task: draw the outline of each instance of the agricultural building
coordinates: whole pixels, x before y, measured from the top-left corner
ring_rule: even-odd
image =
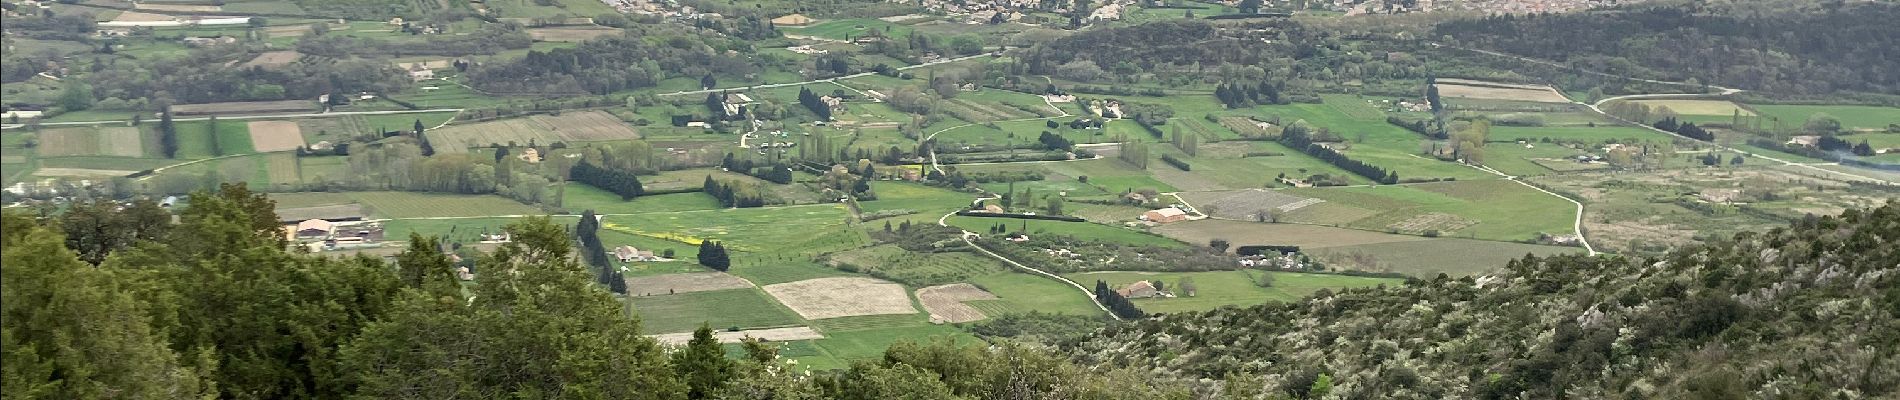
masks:
[[[1138,281],[1115,291],[1124,298],[1144,298],[1155,297],[1159,295],[1159,291],[1148,281]]]
[[[643,251],[631,246],[620,246],[614,249],[614,253],[619,262],[653,261],[657,259],[652,251]]]
[[[1142,220],[1158,223],[1171,223],[1186,220],[1187,216],[1185,212],[1177,208],[1168,207],[1160,209],[1147,211],[1140,216]]]
[[[295,227],[294,231],[299,238],[316,238],[328,236],[334,228],[334,224],[328,221],[317,219],[310,219],[299,222]]]
[[[432,79],[434,79],[434,75],[433,70],[426,68],[419,63],[411,66],[408,70],[408,74],[413,81],[422,81]]]

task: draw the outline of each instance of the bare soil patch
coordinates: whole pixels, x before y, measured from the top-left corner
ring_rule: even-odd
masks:
[[[1242,220],[1255,220],[1257,216],[1264,212],[1268,215],[1277,215],[1296,210],[1322,201],[1275,191],[1254,189],[1244,190],[1187,192],[1178,195],[1200,210],[1213,210],[1213,217]]]
[[[744,279],[721,272],[708,272],[704,273],[688,273],[626,278],[629,296],[665,295],[681,293],[730,289],[750,288],[754,284]]]
[[[217,12],[222,11],[222,7],[215,5],[166,4],[158,3],[137,3],[134,8],[142,10],[167,11],[178,12]]]
[[[33,171],[33,175],[37,176],[52,177],[91,177],[114,176],[122,176],[129,175],[138,171],[111,170],[95,169],[65,168],[41,168]]]
[[[589,141],[606,140],[639,139],[640,135],[631,126],[608,113],[602,111],[567,112],[559,116],[536,115],[530,118],[538,123],[546,125],[560,137],[567,140]]]
[[[918,312],[911,304],[909,297],[901,285],[880,279],[856,277],[836,277],[806,280],[765,286],[765,290],[780,302],[806,319],[821,319],[854,316],[892,314],[910,314]]]
[[[45,130],[40,135],[39,153],[43,156],[62,156],[93,155],[98,146],[98,138],[91,128],[59,128]]]
[[[40,143],[39,153],[44,156],[108,156],[141,157],[144,152],[139,130],[133,127],[108,127],[98,128],[81,127],[49,129],[39,134]]]
[[[263,28],[266,33],[271,37],[276,38],[291,38],[304,36],[312,31],[312,25],[284,25],[280,26],[274,26]]]
[[[787,341],[823,339],[823,335],[809,327],[787,327],[783,328],[758,329],[735,331],[714,331],[714,337],[721,343],[737,343],[748,337],[757,338],[768,341]],[[648,335],[663,344],[677,346],[686,345],[692,338],[693,332],[682,332],[656,335]]]
[[[254,149],[258,152],[273,152],[294,150],[303,145],[304,141],[298,123],[294,121],[254,121],[247,124]]]
[[[268,68],[275,68],[285,66],[296,61],[302,57],[302,54],[295,51],[272,51],[263,53],[241,65],[245,68],[257,67]]]
[[[620,29],[591,28],[579,27],[566,27],[562,28],[534,28],[527,30],[533,40],[549,42],[579,42],[593,39],[599,37],[621,33]]]
[[[966,282],[922,288],[916,291],[917,296],[927,312],[931,314],[931,320],[952,323],[960,323],[980,320],[986,317],[981,311],[964,303],[966,301],[999,299],[995,295]]]
[[[145,22],[174,21],[173,17],[168,15],[128,11],[121,13],[112,20],[115,22]]]
[[[450,126],[425,132],[435,149],[442,152],[465,152],[467,148],[513,142],[524,145],[532,140],[541,144],[557,142],[596,141],[637,139],[641,136],[631,126],[608,113],[599,111],[563,113],[559,116],[538,115],[527,118],[520,118]]]
[[[1453,232],[1475,224],[1478,222],[1455,215],[1443,213],[1427,213],[1411,217],[1405,220],[1388,225],[1388,228],[1407,234],[1420,234],[1434,230],[1446,233]]]
[[[1162,235],[1189,243],[1206,243],[1215,238],[1229,240],[1233,246],[1254,245],[1291,245],[1306,248],[1322,248],[1368,244],[1430,240],[1429,238],[1313,225],[1262,223],[1208,219],[1196,221],[1185,221],[1155,227],[1153,231]]]
[[[453,65],[451,59],[436,59],[432,60],[417,61],[403,62],[395,62],[394,64],[399,68],[407,70],[416,66],[420,66],[427,69],[442,69],[451,68]]]
[[[135,157],[144,157],[143,145],[139,129],[135,127],[107,127],[98,129],[98,154],[112,156]]]
[[[1568,103],[1571,101],[1547,86],[1541,87],[1526,85],[1494,84],[1487,83],[1488,86],[1476,86],[1446,83],[1441,80],[1437,85],[1440,95],[1447,98],[1463,98],[1555,103]]]

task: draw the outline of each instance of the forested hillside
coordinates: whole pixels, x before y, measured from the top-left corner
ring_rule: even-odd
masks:
[[[1745,89],[1808,95],[1830,94],[1843,91],[1900,94],[1900,67],[1892,62],[1900,48],[1900,6],[1890,2],[1813,2],[1804,7],[1766,11],[1756,8],[1666,6],[1533,16],[1508,16],[1454,20],[1437,25],[1434,34],[1469,46],[1538,58],[1562,61],[1606,72],[1673,80],[1695,80]]]
[[[1101,334],[1066,345],[1083,364],[1153,367],[1186,378],[1228,378],[1229,384],[1293,398],[1892,398],[1900,393],[1900,256],[1900,206],[1801,221],[1791,228],[1747,234],[1654,258],[1566,256],[1517,260],[1495,275],[1472,278],[1438,278],[1401,287],[1322,293],[1298,302],[1168,316],[1108,328]]]
[[[900,343],[887,350],[882,359],[815,374],[797,373],[777,354],[778,344],[747,342],[742,357],[734,357],[702,327],[688,345],[668,349],[644,335],[637,314],[594,282],[571,255],[572,236],[549,218],[530,218],[508,227],[515,239],[472,265],[486,276],[479,286],[463,287],[450,270],[453,265],[434,240],[415,236],[393,265],[370,257],[339,259],[288,251],[270,200],[239,185],[226,185],[220,192],[194,194],[174,226],[167,211],[148,199],[123,208],[112,202],[80,204],[57,218],[40,219],[9,209],[0,215],[1,326],[4,330],[0,395],[7,399],[329,399],[341,398],[832,399],[1191,399],[1188,388],[1127,371],[1090,371],[1047,351],[1008,345],[987,348],[971,342]]]

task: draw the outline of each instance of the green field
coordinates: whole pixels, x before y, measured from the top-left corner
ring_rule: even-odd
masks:
[[[1156,179],[1147,171],[1113,158],[1100,159],[1016,165],[993,164],[989,165],[959,166],[960,171],[1012,171],[1027,168],[1035,168],[1045,173],[1045,179],[1057,181],[1071,180],[1086,176],[1090,185],[1099,188],[1102,192],[1118,194],[1131,190],[1152,189],[1162,192],[1172,192],[1180,189]],[[1150,168],[1169,168],[1155,162]]]
[[[644,332],[653,333],[687,332],[697,328],[702,324],[708,324],[716,329],[781,327],[803,324],[802,320],[758,289],[748,288],[665,295],[635,297],[629,298],[635,313],[640,317]]]
[[[1488,139],[1495,141],[1505,141],[1526,140],[1532,143],[1537,143],[1545,139],[1599,143],[1606,143],[1611,141],[1628,142],[1632,140],[1649,141],[1670,141],[1672,136],[1642,128],[1626,126],[1600,125],[1596,127],[1578,127],[1574,126],[1544,127],[1492,126]],[[1486,145],[1487,149],[1496,144]]]
[[[549,2],[551,5],[544,6],[533,0],[489,0],[484,3],[501,17],[508,18],[548,18],[564,16],[575,17],[590,17],[617,12],[617,11],[598,0],[561,0]]]
[[[860,232],[846,228],[847,211],[839,204],[711,210],[608,216],[604,221],[626,227],[640,233],[658,237],[668,237],[695,244],[700,240],[720,240],[731,250],[742,254],[733,254],[735,263],[747,261],[754,257],[773,258],[815,255],[819,253],[858,247],[868,241]],[[808,256],[796,258],[800,260],[809,260]]]
[[[622,200],[620,196],[588,185],[577,183],[568,183],[562,194],[562,207],[576,213],[590,209],[601,214],[621,214],[667,212],[716,209],[721,207],[716,199],[703,193],[684,193],[642,196],[629,200]]]
[[[1588,164],[1575,161],[1570,158],[1587,152],[1556,144],[1542,143],[1532,143],[1528,146],[1511,143],[1491,143],[1484,147],[1484,165],[1514,176],[1535,176],[1558,172],[1552,167],[1561,168],[1568,171],[1611,168],[1607,165],[1599,163]],[[1598,150],[1589,152],[1601,154]]]
[[[1099,280],[1117,288],[1142,280],[1160,280],[1165,291],[1176,292],[1177,297],[1133,299],[1134,303],[1144,311],[1152,313],[1172,313],[1210,310],[1225,306],[1247,306],[1261,304],[1271,301],[1292,301],[1318,290],[1402,284],[1400,279],[1253,270],[1178,273],[1120,272],[1099,272],[1063,275],[1090,288]],[[1180,292],[1178,285],[1182,277],[1191,277],[1197,290],[1191,298]],[[1262,274],[1270,275],[1273,281],[1270,287],[1260,287],[1256,282]]]
[[[865,35],[874,30],[887,37],[898,38],[908,37],[913,29],[908,26],[887,22],[877,19],[861,18],[827,21],[805,27],[786,27],[780,29],[789,34],[810,36],[841,40],[845,40]]]
[[[1066,284],[1047,277],[1018,272],[1006,272],[973,278],[969,282],[986,290],[1000,298],[995,300],[978,300],[967,303],[991,317],[1012,313],[1031,312],[1085,315],[1098,315],[1102,313],[1085,294]]]
[[[1085,222],[1075,222],[987,217],[952,216],[946,220],[950,225],[974,232],[987,232],[988,227],[998,224],[1005,224],[1013,231],[1022,230],[1032,235],[1045,235],[1052,234],[1070,236],[1085,240],[1138,245],[1169,247],[1183,247],[1185,244],[1161,236],[1121,227]]]
[[[180,162],[176,160],[152,158],[105,157],[72,156],[74,157],[43,157],[38,159],[41,168],[71,168],[131,171],[137,171],[172,165]],[[14,154],[12,152],[8,152],[9,157]]]
[[[271,198],[284,208],[333,204],[360,203],[370,207],[373,217],[400,219],[448,217],[484,217],[542,215],[541,211],[506,198],[488,195],[462,195],[414,192],[354,192],[342,193],[307,192],[273,194]]]
[[[1372,212],[1337,219],[1337,214],[1318,214],[1322,209],[1308,210],[1304,208],[1284,215],[1286,221],[1344,226],[1369,230],[1421,234],[1428,230],[1437,230],[1445,236],[1508,241],[1531,239],[1539,233],[1572,233],[1575,204],[1507,180],[1446,182],[1401,186],[1287,189],[1286,194],[1323,199],[1335,206],[1354,207]]]
[[[1384,272],[1397,272],[1422,278],[1430,278],[1442,273],[1452,276],[1480,275],[1500,268],[1511,260],[1518,259],[1528,254],[1543,256],[1585,253],[1583,248],[1536,245],[1519,243],[1448,238],[1438,238],[1429,240],[1364,244],[1310,249],[1305,251],[1316,259],[1334,261],[1329,267]],[[1358,261],[1368,262],[1376,265],[1347,265]]]
[[[810,342],[819,349],[806,350],[798,354],[786,354],[801,365],[815,369],[828,369],[846,367],[851,361],[873,359],[881,356],[890,345],[904,341],[923,342],[934,340],[956,340],[960,343],[982,343],[972,335],[953,326],[929,324],[925,314],[885,315],[836,318],[812,321],[813,326],[827,337]]]
[[[822,278],[846,276],[861,276],[821,265],[815,262],[800,260],[774,260],[769,257],[759,256],[744,261],[738,260],[736,255],[734,264],[728,272],[746,279],[758,285],[766,285]]]
[[[247,121],[227,121],[217,121],[215,136],[210,121],[189,121],[176,123],[177,147],[176,158],[186,159],[207,158],[223,155],[245,154],[254,152],[249,135]]]
[[[484,232],[500,232],[504,226],[518,222],[522,218],[458,218],[456,219],[402,219],[390,220],[385,223],[386,238],[406,238],[412,233],[440,237],[449,242],[473,243],[479,241],[479,235]],[[551,219],[554,223],[564,225],[572,224],[578,219],[570,216],[556,216]]]
[[[1422,136],[1387,123],[1381,118],[1370,118],[1373,114],[1362,112],[1347,114],[1341,109],[1354,109],[1365,106],[1356,104],[1336,106],[1329,104],[1292,104],[1288,105],[1260,106],[1252,110],[1254,115],[1277,116],[1287,124],[1302,120],[1316,128],[1326,128],[1349,142],[1351,147],[1343,152],[1350,158],[1376,165],[1397,173],[1400,178],[1452,178],[1463,179],[1486,178],[1488,174],[1460,165],[1419,156]],[[1364,100],[1349,96],[1328,96],[1328,103],[1358,103]]]
[[[968,252],[919,253],[907,251],[895,245],[880,245],[837,253],[831,256],[831,261],[855,267],[859,272],[882,277],[912,286],[927,286],[965,281],[970,278],[1004,272],[1004,267],[992,258]]]
[[[874,213],[882,211],[907,210],[923,213],[940,213],[966,208],[973,199],[973,195],[909,182],[875,181],[871,185],[878,198],[873,201],[859,201],[859,208],[864,213]]]
[[[518,215],[542,215],[540,210],[499,196],[481,195],[463,195],[405,192],[362,192],[351,193],[351,197],[369,207],[374,215],[387,218],[471,217]]]
[[[1779,118],[1785,126],[1797,127],[1814,114],[1825,113],[1840,120],[1844,129],[1883,129],[1890,124],[1900,123],[1900,108],[1892,107],[1836,105],[1753,105],[1752,107],[1768,117]]]
[[[1184,241],[1203,243],[1215,238],[1228,239],[1234,245],[1284,245],[1301,247],[1303,252],[1324,263],[1327,270],[1352,270],[1376,272],[1395,272],[1422,277],[1432,277],[1441,272],[1456,275],[1474,274],[1498,268],[1510,260],[1531,253],[1542,255],[1582,252],[1582,248],[1534,245],[1520,243],[1393,234],[1376,231],[1290,223],[1259,223],[1223,220],[1200,220],[1165,225],[1157,231]]]

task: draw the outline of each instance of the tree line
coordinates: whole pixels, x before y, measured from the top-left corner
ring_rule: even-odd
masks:
[[[1268,82],[1264,81],[1256,84],[1224,83],[1217,86],[1214,95],[1218,100],[1231,109],[1249,108],[1257,105],[1292,104],[1291,98],[1283,96],[1281,92],[1285,86],[1284,82]]]
[[[832,113],[830,106],[826,104],[820,96],[805,87],[801,87],[798,96],[798,102],[818,117],[820,121],[831,121]]]
[[[721,242],[707,240],[701,242],[697,256],[697,262],[701,265],[723,272],[728,271],[731,265],[730,256],[725,246]]]
[[[1281,136],[1278,141],[1289,148],[1300,149],[1308,154],[1345,170],[1383,184],[1395,184],[1399,182],[1399,177],[1395,171],[1388,171],[1380,167],[1350,158],[1345,155],[1322,144],[1313,142],[1303,124],[1293,124],[1284,128]]]
[[[1148,315],[1141,310],[1125,297],[1110,287],[1106,282],[1098,280],[1094,290],[1094,295],[1110,312],[1123,319],[1139,319],[1144,318]]]
[[[611,292],[623,295],[628,294],[624,275],[614,266],[606,248],[597,233],[601,227],[599,218],[592,209],[587,209],[580,215],[580,219],[573,228],[574,236],[581,247],[579,251],[585,264],[596,273],[596,281]]]
[[[723,207],[740,208],[749,208],[762,207],[771,203],[764,189],[757,184],[738,180],[716,180],[709,174],[702,186],[703,192],[719,201]]]
[[[600,167],[583,158],[572,167],[569,172],[569,179],[603,189],[621,196],[623,200],[630,200],[643,194],[645,190],[637,175],[632,172],[617,169]]]

